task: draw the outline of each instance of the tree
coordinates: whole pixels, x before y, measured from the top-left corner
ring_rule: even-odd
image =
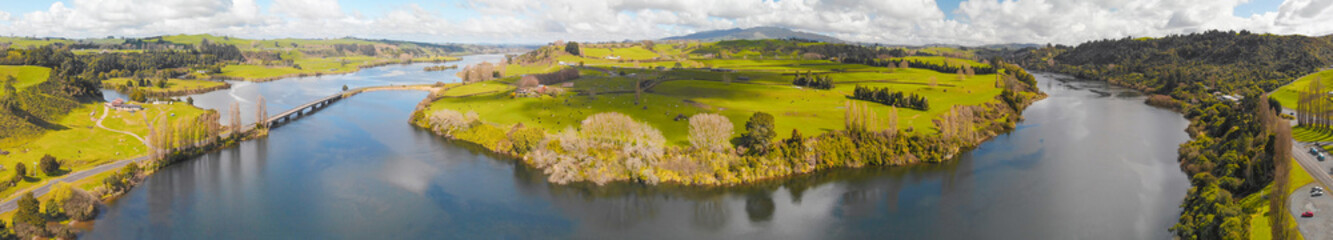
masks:
[[[62,210],[60,205],[53,199],[48,199],[44,204],[43,214],[45,219],[56,220],[61,219],[65,217],[64,211]]]
[[[256,126],[260,128],[267,128],[268,112],[267,114],[265,99],[261,94],[257,99],[256,108]]]
[[[194,101],[195,100],[191,97],[187,97],[186,101],[187,101],[188,104],[193,105]]]
[[[39,168],[42,172],[48,176],[54,176],[59,172],[60,164],[52,155],[46,154],[40,159],[39,164]]]
[[[773,116],[764,112],[755,112],[749,119],[746,124],[746,128],[747,132],[743,135],[743,145],[749,149],[748,154],[760,155],[767,154],[770,149],[772,139],[776,136],[774,120]]]
[[[2,221],[0,221],[0,240],[13,240],[20,239],[12,232],[11,231],[12,227],[8,227],[5,225],[7,224]]]
[[[695,148],[707,151],[720,152],[724,153],[732,149],[732,147],[729,141],[733,132],[734,125],[725,116],[709,113],[695,114],[689,119],[690,133],[689,141]]]
[[[577,56],[581,55],[581,50],[580,52],[579,44],[576,42],[571,41],[567,43],[565,47],[565,51],[572,55],[576,55]]]
[[[24,163],[20,162],[15,164],[15,178],[17,179],[21,179],[21,178],[26,176],[26,166]]]
[[[233,136],[238,133],[241,129],[241,123],[242,125],[241,117],[241,113],[239,107],[239,103],[233,102],[231,105],[229,112],[230,122],[229,126],[230,126]]]
[[[347,85],[343,85],[342,88],[343,92],[344,91],[350,90],[349,89]]]
[[[13,218],[16,232],[21,236],[28,238],[45,235],[44,227],[46,220],[41,214],[40,203],[34,196],[32,192],[27,192],[17,201],[17,208]]]

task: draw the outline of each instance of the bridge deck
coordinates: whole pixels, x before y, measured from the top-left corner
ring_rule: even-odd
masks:
[[[421,90],[430,91],[438,88],[433,84],[422,84],[420,85],[400,85],[380,86],[362,87],[340,92],[326,97],[308,102],[304,104],[272,116],[264,121],[264,125],[269,125],[291,115],[309,108],[311,108],[318,104],[325,103],[331,104],[341,99],[365,92],[393,90]]]

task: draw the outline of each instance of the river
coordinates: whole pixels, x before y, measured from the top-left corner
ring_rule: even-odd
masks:
[[[845,239],[1168,239],[1189,182],[1176,164],[1176,146],[1189,138],[1182,130],[1189,124],[1178,114],[1143,104],[1144,97],[1131,90],[1049,74],[1037,74],[1040,87],[1051,96],[1030,106],[1015,131],[996,137],[949,163],[902,167],[835,170],[754,185],[722,188],[611,184],[606,186],[548,184],[540,171],[525,167],[512,159],[491,155],[470,145],[447,141],[407,124],[408,115],[426,92],[368,92],[339,102],[315,114],[273,130],[267,138],[247,142],[166,167],[105,208],[92,230],[82,236],[92,239],[418,239],[422,238],[727,239]],[[393,66],[344,75],[293,79],[233,87],[266,94],[271,112],[338,91],[342,85],[359,86],[432,82],[447,76],[403,78],[384,76]],[[231,104],[217,92],[194,98],[199,106],[214,108]],[[420,73],[420,67],[399,76],[453,75],[449,73]]]

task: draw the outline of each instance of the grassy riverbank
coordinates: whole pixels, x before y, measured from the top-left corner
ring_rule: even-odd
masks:
[[[128,94],[134,91],[141,91],[150,96],[177,96],[202,93],[223,89],[230,87],[228,83],[221,81],[200,80],[192,79],[166,79],[162,87],[157,86],[158,82],[152,80],[148,81],[149,86],[143,86],[134,79],[126,78],[111,78],[113,79],[102,80],[103,88],[116,89],[124,93]],[[135,87],[129,87],[132,80]]]

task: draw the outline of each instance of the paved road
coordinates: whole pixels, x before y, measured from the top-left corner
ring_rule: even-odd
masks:
[[[119,160],[111,163],[98,166],[93,168],[71,173],[61,177],[47,181],[42,185],[30,190],[35,196],[41,196],[47,193],[54,184],[61,182],[75,182],[91,176],[103,173],[109,171],[113,171],[117,170],[131,162],[140,162],[148,159],[147,156],[141,156],[136,158]],[[140,141],[151,149],[151,145],[143,138],[131,132],[117,130],[104,127],[102,123],[110,110],[104,106],[102,115],[96,122],[97,127],[114,132],[130,135]],[[17,207],[17,201],[21,195],[15,194],[11,199],[0,203],[0,213],[12,211]]]
[[[1333,178],[1326,169],[1333,165],[1333,161],[1319,161],[1309,153],[1309,149],[1312,145],[1297,142],[1293,147],[1293,156],[1301,166],[1315,178],[1316,182],[1299,188],[1290,197],[1288,208],[1290,212],[1296,220],[1299,230],[1306,239],[1327,239],[1333,236],[1333,211],[1321,211],[1325,210],[1333,210],[1333,195],[1326,195],[1318,197],[1312,197],[1309,193],[1311,187],[1318,185],[1326,189],[1326,193],[1333,193],[1328,191],[1333,184]],[[1315,213],[1315,217],[1309,218],[1304,218],[1299,215],[1307,210]]]

